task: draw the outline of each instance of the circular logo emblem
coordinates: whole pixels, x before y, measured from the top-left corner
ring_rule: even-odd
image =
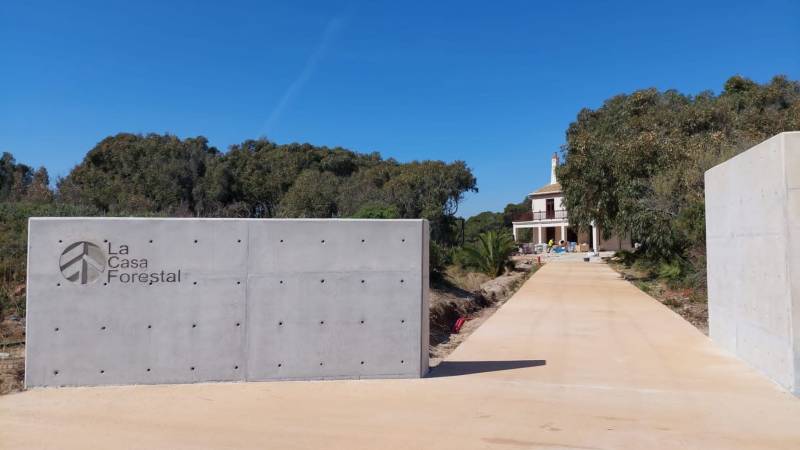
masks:
[[[106,267],[105,255],[99,246],[87,241],[80,241],[70,245],[62,252],[59,263],[62,274],[66,279],[72,282],[83,284],[91,283],[97,280]]]

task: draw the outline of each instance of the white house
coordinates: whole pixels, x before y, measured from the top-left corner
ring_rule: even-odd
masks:
[[[563,193],[556,176],[556,168],[559,162],[558,154],[554,153],[551,159],[551,172],[550,183],[528,194],[531,199],[531,211],[520,214],[513,219],[513,230],[514,238],[518,241],[518,230],[527,228],[533,229],[532,238],[535,243],[546,243],[551,240],[557,243],[563,240],[580,244],[586,244],[594,251],[632,249],[629,240],[622,240],[615,236],[608,239],[603,239],[598,227],[592,226],[590,233],[578,232],[569,225],[568,213],[563,203]]]

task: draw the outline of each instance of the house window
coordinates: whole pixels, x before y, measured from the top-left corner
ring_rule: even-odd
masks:
[[[546,199],[546,219],[555,219],[554,199]]]

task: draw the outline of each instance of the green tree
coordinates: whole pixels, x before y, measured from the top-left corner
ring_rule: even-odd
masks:
[[[353,218],[374,219],[395,219],[400,218],[399,212],[395,206],[378,203],[370,203],[362,207],[352,216]]]
[[[455,230],[455,214],[465,192],[478,192],[476,179],[463,161],[459,161],[449,164],[439,161],[414,162],[402,166],[399,173],[385,183],[383,189],[386,200],[397,207],[402,218],[427,218],[431,225],[431,237],[438,242],[450,245],[454,244],[457,237]]]
[[[642,253],[655,260],[680,260],[702,265],[704,260],[704,171],[779,132],[800,129],[800,83],[778,76],[765,85],[737,76],[728,80],[721,95],[706,92],[691,96],[672,91],[643,90],[609,99],[597,110],[583,109],[567,130],[567,143],[564,148],[564,163],[558,171],[572,225],[586,229],[593,220],[608,234],[628,235],[643,245]]]
[[[330,172],[319,172],[313,169],[308,169],[300,174],[290,188],[281,203],[279,212],[281,217],[324,218],[336,217],[338,213],[336,202],[338,181],[336,176]]]
[[[506,227],[511,227],[515,217],[522,213],[526,213],[531,212],[531,199],[527,196],[519,203],[511,203],[507,204],[503,211],[503,222]]]
[[[464,232],[465,241],[471,243],[476,242],[481,234],[490,231],[498,232],[507,228],[504,222],[504,215],[500,213],[485,211],[471,217],[465,221]]]
[[[208,146],[206,138],[200,137],[182,140],[172,135],[141,135],[122,133],[106,138],[89,151],[81,163],[73,169],[67,177],[58,183],[59,194],[64,201],[89,205],[112,214],[119,211],[138,212],[161,212],[174,215],[191,215],[197,213],[197,188],[205,173],[209,159],[216,157],[217,150]]]
[[[43,166],[35,170],[31,167],[24,164],[17,163],[15,159],[11,153],[5,152],[0,157],[0,201],[23,201],[46,202],[52,200],[52,192],[49,186],[49,177],[47,171]]]

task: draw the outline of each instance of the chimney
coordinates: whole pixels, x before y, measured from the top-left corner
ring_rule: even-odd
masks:
[[[550,183],[553,184],[557,183],[556,171],[556,167],[557,167],[559,162],[559,158],[557,152],[554,152],[551,161],[551,176]]]

